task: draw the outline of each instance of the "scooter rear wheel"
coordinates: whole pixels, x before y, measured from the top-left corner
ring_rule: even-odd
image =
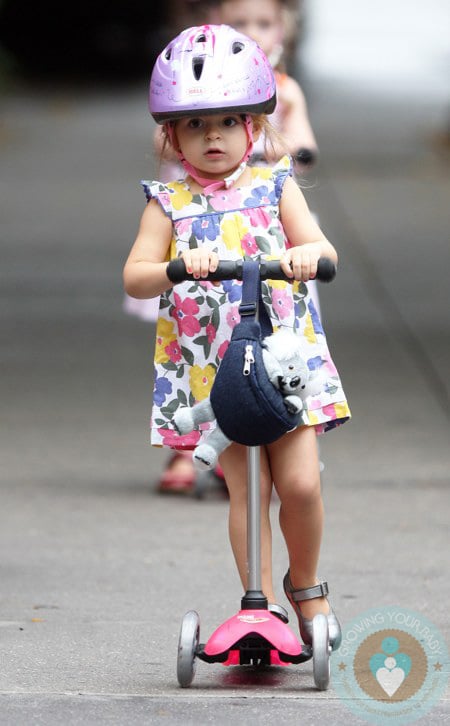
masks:
[[[325,614],[317,614],[313,619],[313,671],[314,683],[319,690],[327,690],[330,679],[330,654],[329,637],[328,620]]]
[[[200,636],[200,621],[198,613],[192,610],[187,612],[184,616],[181,625],[178,646],[177,671],[177,678],[180,686],[184,688],[190,686],[195,674],[196,664],[195,660]]]

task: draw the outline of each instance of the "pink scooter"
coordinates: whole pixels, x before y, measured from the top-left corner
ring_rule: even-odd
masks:
[[[313,641],[312,646],[302,644],[287,625],[268,609],[268,601],[261,589],[260,492],[260,446],[247,448],[248,467],[247,547],[248,555],[248,588],[241,601],[241,609],[217,628],[205,644],[200,644],[200,619],[197,611],[191,610],[184,615],[181,626],[178,645],[177,678],[181,687],[189,687],[194,679],[197,659],[210,663],[220,663],[225,666],[246,665],[255,667],[274,666],[283,666],[305,662],[312,658],[314,683],[319,690],[327,690],[330,678],[330,652],[327,616],[320,613],[313,618]],[[221,262],[216,272],[207,279],[213,280],[239,279],[239,262]],[[177,259],[169,264],[167,273],[172,282],[177,282],[192,278],[186,274],[183,260]],[[285,279],[278,262],[261,263],[261,279]],[[334,279],[335,269],[333,263],[325,259],[320,261],[317,278],[324,282]]]

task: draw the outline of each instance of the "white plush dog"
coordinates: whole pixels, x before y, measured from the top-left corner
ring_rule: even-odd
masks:
[[[315,383],[317,377],[310,372],[301,352],[300,340],[294,332],[281,330],[267,337],[263,344],[263,360],[270,381],[282,394],[286,407],[290,413],[297,414],[303,410],[303,401],[309,396],[319,392]],[[211,469],[216,466],[219,455],[231,442],[217,426],[213,429],[196,448],[193,455],[194,461],[199,469]],[[202,423],[216,420],[209,397],[191,408],[187,407],[180,408],[174,415],[174,423],[177,430],[180,434],[188,434]]]

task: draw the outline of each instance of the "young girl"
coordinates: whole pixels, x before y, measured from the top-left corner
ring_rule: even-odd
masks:
[[[291,176],[291,162],[286,156],[271,169],[246,166],[255,141],[266,126],[265,113],[272,112],[275,102],[275,84],[271,68],[262,51],[252,40],[227,26],[201,26],[183,31],[157,58],[150,86],[150,109],[156,121],[163,124],[167,138],[187,172],[186,180],[169,183],[144,182],[149,202],[143,214],[139,232],[123,271],[126,292],[139,299],[161,295],[156,338],[154,399],[151,440],[154,445],[192,449],[199,439],[199,432],[178,437],[171,418],[179,406],[206,399],[238,316],[241,286],[233,281],[215,285],[201,280],[217,267],[219,258],[236,260],[245,255],[258,259],[265,255],[281,258],[282,268],[293,283],[267,281],[262,292],[274,328],[286,327],[298,333],[310,369],[320,369],[324,380],[323,390],[308,401],[309,425],[300,427],[261,450],[262,546],[262,586],[273,611],[287,620],[285,609],[276,604],[272,580],[271,534],[269,508],[273,485],[280,499],[280,523],[289,554],[289,569],[284,579],[285,592],[297,615],[303,640],[310,644],[313,615],[320,612],[328,615],[331,645],[339,647],[340,626],[326,598],[327,586],[317,581],[317,568],[322,532],[323,513],[316,436],[347,420],[350,415],[339,377],[331,359],[319,319],[304,283],[315,276],[320,256],[337,261],[336,251],[312,219],[303,196]],[[246,517],[246,449],[234,443],[220,456],[230,498],[229,529],[231,544],[243,586],[247,586]],[[172,286],[166,275],[167,261],[180,255],[196,281]]]
[[[297,81],[284,72],[283,59],[284,45],[288,26],[293,24],[288,16],[288,3],[284,0],[209,0],[205,2],[195,2],[197,16],[203,15],[207,22],[214,22],[218,19],[247,35],[258,43],[274,68],[277,93],[277,105],[270,117],[271,123],[279,133],[279,138],[271,144],[264,144],[264,133],[260,134],[254,144],[251,163],[259,166],[274,162],[287,152],[293,156],[295,173],[302,176],[312,167],[317,158],[317,145],[309,119],[304,95]],[[195,484],[196,473],[189,453],[177,452],[171,456],[159,483],[159,492],[164,493],[191,493]],[[154,136],[155,150],[161,158],[161,165],[159,179],[165,182],[184,177],[185,173],[174,150],[164,143],[164,132],[158,125]],[[150,322],[157,322],[159,305],[157,298],[139,300],[125,295],[124,306],[125,311]],[[315,280],[307,283],[317,311],[320,315],[319,297]],[[189,3],[189,14],[195,8]],[[216,473],[221,473],[219,468]]]

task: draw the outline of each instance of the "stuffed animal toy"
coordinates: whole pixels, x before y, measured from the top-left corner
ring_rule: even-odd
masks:
[[[262,352],[264,365],[270,382],[280,391],[287,409],[291,414],[299,414],[303,409],[304,400],[309,396],[319,392],[320,386],[317,391],[317,375],[310,372],[306,363],[302,356],[299,338],[294,332],[281,330],[274,333],[264,339]],[[215,429],[208,433],[194,451],[193,458],[198,469],[211,469],[215,467],[219,456],[226,447],[230,445],[231,441],[216,424]],[[209,397],[191,408],[187,407],[180,408],[174,415],[174,423],[177,430],[180,434],[188,434],[203,423],[217,420]]]

